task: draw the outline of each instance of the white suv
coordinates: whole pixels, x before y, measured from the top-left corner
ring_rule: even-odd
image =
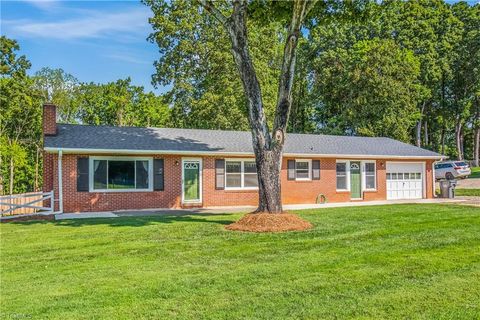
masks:
[[[436,180],[445,179],[450,180],[458,178],[462,179],[466,177],[471,174],[471,170],[469,166],[466,162],[460,161],[446,161],[444,162],[440,162],[435,164],[435,176]]]

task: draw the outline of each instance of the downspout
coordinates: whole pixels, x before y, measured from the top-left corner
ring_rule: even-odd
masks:
[[[63,213],[63,183],[62,164],[62,157],[63,153],[62,150],[59,150],[58,155],[58,191],[59,209],[57,213]]]

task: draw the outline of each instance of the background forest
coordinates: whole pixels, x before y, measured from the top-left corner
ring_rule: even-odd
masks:
[[[480,133],[480,5],[470,6],[462,2],[451,5],[438,0],[423,1],[395,1],[321,2],[310,16],[299,45],[292,107],[288,132],[373,136],[386,136],[442,153],[452,158],[478,160]],[[41,189],[42,156],[41,125],[42,104],[47,101],[58,105],[58,122],[100,125],[172,127],[235,130],[248,130],[246,107],[240,81],[232,61],[228,38],[220,32],[212,18],[199,12],[199,6],[190,1],[162,2],[145,0],[153,13],[151,23],[154,30],[149,40],[158,44],[159,56],[152,80],[155,85],[169,85],[166,94],[156,95],[132,84],[129,78],[105,84],[79,82],[74,76],[60,69],[43,68],[32,74],[28,57],[23,56],[17,41],[1,36],[0,118],[0,195]],[[280,20],[271,18],[274,9],[276,16],[283,9],[253,1],[249,28],[250,46],[262,87],[268,118],[273,120],[285,29]]]

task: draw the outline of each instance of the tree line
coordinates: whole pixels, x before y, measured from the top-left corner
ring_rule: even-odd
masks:
[[[463,2],[451,5],[439,0],[399,1],[365,1],[319,2],[312,10],[301,31],[297,49],[295,79],[292,96],[292,107],[287,126],[288,132],[373,136],[387,136],[442,153],[454,159],[473,159],[478,164],[480,130],[480,5],[471,6]],[[98,125],[139,126],[248,130],[246,100],[230,50],[228,38],[211,15],[205,15],[197,4],[189,0],[166,1],[143,1],[154,13],[150,21],[154,31],[148,39],[158,45],[159,53],[152,81],[155,85],[168,85],[169,91],[159,96],[131,83],[129,78],[103,84],[81,82],[61,69],[43,68],[32,75],[27,74],[32,66],[25,56],[19,54],[19,44],[13,39],[1,37],[0,120],[0,193],[5,194],[41,189],[41,124],[42,104],[48,101],[58,105],[58,120],[62,122]],[[275,111],[286,31],[285,24],[289,17],[288,2],[267,3],[254,1],[249,3],[248,40],[252,58],[262,90],[266,118],[272,120]],[[223,2],[217,2],[220,11]]]

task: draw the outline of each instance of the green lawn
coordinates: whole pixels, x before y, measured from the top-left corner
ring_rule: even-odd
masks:
[[[223,226],[239,218],[239,214],[149,217],[12,223],[1,225],[1,318],[26,319],[302,319],[480,319],[480,208],[450,205],[392,205],[387,206],[357,207],[303,211],[300,215],[316,226],[311,231],[274,234],[255,234],[224,231]]]
[[[480,167],[474,167],[470,169],[472,170],[472,172],[470,176],[467,178],[480,178]]]
[[[455,195],[458,196],[480,196],[480,189],[462,189],[458,188],[460,189],[455,189]]]

